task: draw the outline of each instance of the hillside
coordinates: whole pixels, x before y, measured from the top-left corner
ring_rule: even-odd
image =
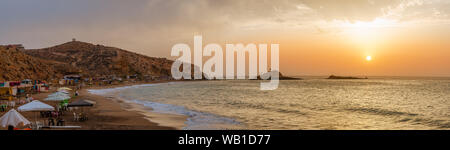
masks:
[[[154,76],[170,76],[170,69],[172,61],[165,58],[158,58],[150,57],[117,48],[100,45],[96,45],[88,43],[76,41],[72,41],[63,44],[47,48],[24,50],[23,52],[31,56],[56,62],[70,65],[71,67],[79,69],[82,75],[87,76],[95,77],[112,75],[121,76],[137,74],[139,76],[145,76],[149,75]]]
[[[59,63],[32,57],[21,52],[19,48],[7,46],[0,46],[0,82],[5,81],[10,81],[26,79],[49,79],[62,77],[64,72],[68,71],[72,71],[75,69],[65,64]]]

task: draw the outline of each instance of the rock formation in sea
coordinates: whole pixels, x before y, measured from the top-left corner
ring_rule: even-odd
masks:
[[[326,79],[369,79],[367,77],[363,78],[348,76],[339,76],[331,75]]]
[[[302,80],[302,78],[298,78],[294,77],[285,76],[280,72],[275,70],[272,72],[276,72],[274,73],[278,72],[279,76],[279,80]],[[263,75],[257,76],[257,80],[261,80],[261,76],[265,76],[265,74],[262,74]],[[269,72],[267,73],[266,74],[268,75],[271,73]]]

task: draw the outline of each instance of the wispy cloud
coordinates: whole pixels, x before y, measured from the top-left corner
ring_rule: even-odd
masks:
[[[121,47],[133,49],[152,49],[152,53],[159,55],[168,55],[157,49],[167,49],[170,45],[169,41],[189,38],[196,33],[219,36],[250,30],[290,29],[303,30],[307,33],[314,33],[337,32],[335,22],[369,22],[378,19],[392,20],[398,23],[414,22],[418,24],[437,24],[449,22],[450,2],[442,0],[341,0],[280,0],[276,1],[268,0],[191,0],[187,1],[181,0],[142,0],[138,1],[102,0],[4,0],[0,6],[0,18],[2,22],[0,29],[0,41],[5,42],[22,43],[30,47],[41,47],[62,42],[61,39],[67,40],[73,37],[108,44],[107,41]],[[166,44],[166,46],[154,46]]]

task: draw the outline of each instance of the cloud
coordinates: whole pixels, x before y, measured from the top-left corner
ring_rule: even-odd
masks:
[[[311,30],[311,33],[322,33],[335,32],[327,27],[335,20],[358,21],[371,21],[381,17],[404,21],[431,19],[436,20],[447,20],[450,9],[450,2],[437,0],[426,1],[410,0],[282,0],[188,0],[142,0],[134,1],[112,0],[14,0],[4,0],[0,6],[0,18],[2,22],[0,29],[0,41],[8,43],[22,43],[31,48],[35,48],[48,46],[69,40],[73,37],[82,40],[112,45],[129,49],[146,50],[150,49],[150,54],[163,56],[170,45],[177,41],[183,41],[187,39],[191,39],[193,34],[202,34],[213,40],[233,34],[241,34],[247,31],[260,31],[259,33],[275,29],[298,29]]]
[[[395,19],[401,21],[410,21],[418,23],[426,23],[425,20],[431,23],[442,22],[440,23],[448,22],[450,18],[449,18],[448,14],[450,13],[450,1],[432,0],[410,0],[408,1],[402,1],[400,4],[381,9],[384,13],[383,17],[388,18]]]
[[[337,0],[339,1],[333,0],[303,0],[303,2],[309,7],[313,9],[318,13],[325,19],[330,20],[340,20],[357,21],[355,20],[364,21],[369,21],[373,20],[377,17],[383,15],[382,8],[394,5],[399,4],[400,0]]]

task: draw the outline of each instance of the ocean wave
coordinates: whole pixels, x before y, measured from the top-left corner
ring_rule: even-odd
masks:
[[[401,115],[410,116],[416,116],[419,114],[405,112],[395,111],[383,109],[375,108],[348,108],[347,111],[351,111],[356,112],[365,113],[377,115],[390,116],[397,116]]]
[[[159,103],[149,101],[139,100],[136,99],[132,100],[127,99],[121,94],[119,93],[120,99],[124,100],[145,106],[153,109],[152,112],[161,113],[183,115],[188,116],[186,123],[185,121],[186,126],[182,130],[188,130],[211,129],[211,130],[218,129],[242,129],[242,124],[235,120],[231,118],[224,117],[208,113],[201,112],[189,110],[182,106],[178,106],[174,105]],[[105,96],[115,92],[119,92],[125,90],[135,88],[155,86],[163,84],[176,84],[181,82],[169,82],[165,83],[145,84],[119,87],[104,89],[89,89],[88,92],[92,94]]]
[[[186,123],[185,121],[186,127],[182,128],[185,130],[214,129],[227,129],[240,128],[241,124],[237,121],[231,118],[224,117],[208,113],[195,111],[184,108],[186,107],[167,104],[158,103],[149,101],[137,100],[132,100],[132,102],[148,107],[152,108],[154,112],[158,113],[162,113],[184,115],[188,116]]]
[[[426,118],[422,118],[418,115],[419,114],[396,111],[374,108],[348,108],[350,109],[345,109],[347,110],[355,112],[365,113],[377,115],[388,116],[406,116],[406,118],[401,118],[403,119],[398,120],[398,122],[404,122],[402,123],[408,122],[414,124],[425,125],[425,126],[441,128],[442,129],[446,129],[450,128],[450,122],[449,122],[445,120],[438,120]]]
[[[143,84],[127,86],[111,88],[101,89],[91,89],[87,90],[89,93],[97,95],[104,95],[123,90],[133,88],[145,87],[154,86],[162,84],[163,83],[154,83],[150,84]],[[169,82],[168,84],[173,84]]]

